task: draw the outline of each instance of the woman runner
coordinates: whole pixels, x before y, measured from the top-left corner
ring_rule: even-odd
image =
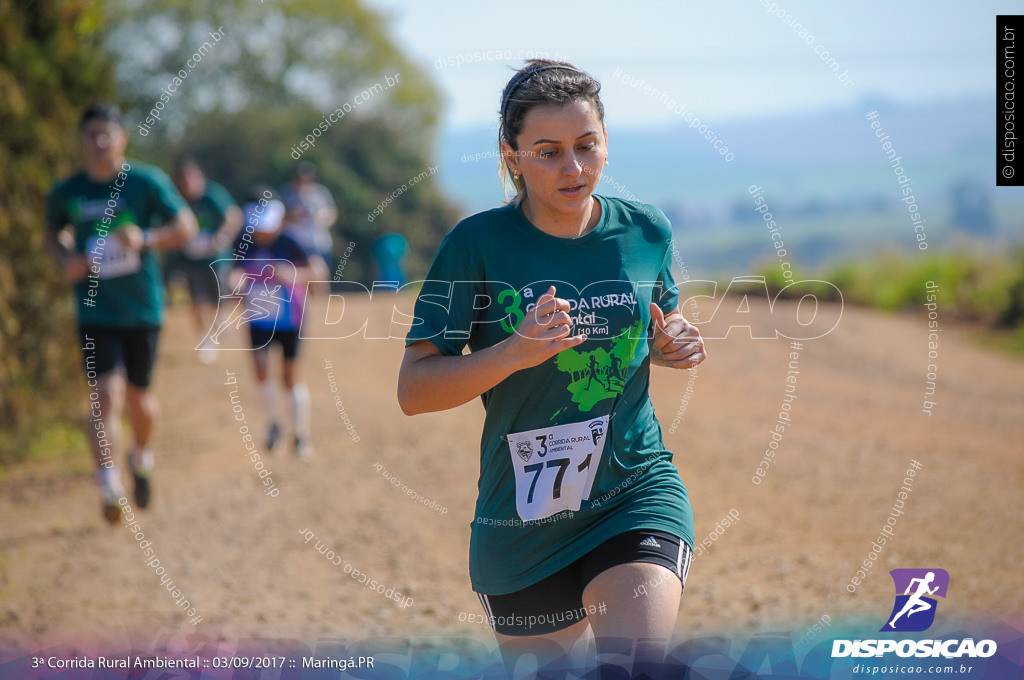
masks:
[[[399,379],[398,399],[408,415],[453,408],[481,396],[486,411],[481,448],[479,491],[470,549],[470,576],[510,671],[521,652],[536,654],[539,665],[560,663],[581,669],[593,635],[599,662],[613,662],[636,674],[643,665],[662,662],[672,632],[692,552],[693,527],[688,495],[663,441],[648,393],[650,363],[687,370],[707,358],[701,334],[677,312],[678,294],[671,275],[671,226],[658,208],[594,194],[609,153],[599,82],[564,61],[532,60],[505,85],[501,101],[499,139],[503,181],[510,179],[517,195],[508,205],[463,219],[444,239],[418,298]]]

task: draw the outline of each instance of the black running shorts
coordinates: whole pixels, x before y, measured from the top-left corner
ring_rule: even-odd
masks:
[[[584,619],[588,613],[582,602],[583,591],[594,577],[613,566],[636,562],[657,564],[666,567],[685,585],[692,555],[690,547],[681,539],[665,532],[653,530],[636,530],[614,536],[580,559],[541,581],[511,594],[499,595],[478,594],[487,620],[496,632],[511,636],[525,636],[547,634],[570,626]],[[661,581],[640,585],[634,596],[645,596],[656,592]],[[591,614],[600,615],[604,613],[599,610]]]
[[[80,325],[78,330],[83,354],[83,364],[87,378],[92,379],[105,374],[123,365],[128,382],[136,387],[144,389],[150,386],[153,368],[156,358],[160,327],[125,328],[85,325]]]
[[[299,331],[268,330],[255,328],[249,324],[251,345],[254,350],[267,348],[271,344],[275,342],[279,343],[282,347],[284,359],[293,360],[297,357],[300,338],[299,337]]]

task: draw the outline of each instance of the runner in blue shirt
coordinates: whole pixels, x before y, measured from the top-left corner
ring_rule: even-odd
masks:
[[[325,280],[327,273],[321,259],[315,255],[310,256],[289,234],[282,231],[285,207],[266,186],[252,189],[244,210],[245,219],[243,233],[252,232],[252,244],[242,248],[243,241],[239,241],[234,251],[242,256],[235,261],[234,289],[239,297],[238,313],[229,315],[216,332],[215,337],[229,326],[247,322],[257,379],[263,395],[268,421],[265,445],[270,452],[275,449],[283,433],[277,383],[270,376],[269,362],[271,346],[280,345],[283,357],[281,376],[294,436],[294,451],[299,458],[308,459],[313,453],[310,420],[310,398],[308,388],[299,375],[297,358],[300,347],[300,335],[308,282]]]

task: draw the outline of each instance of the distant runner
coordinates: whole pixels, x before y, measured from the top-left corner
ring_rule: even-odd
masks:
[[[317,256],[309,257],[301,246],[287,233],[281,232],[285,206],[274,197],[269,188],[259,187],[251,191],[244,208],[246,230],[252,227],[254,246],[245,250],[244,259],[236,260],[233,280],[234,295],[245,300],[218,326],[217,336],[230,327],[248,323],[257,380],[261,387],[268,418],[265,445],[270,452],[275,449],[282,435],[282,420],[279,413],[277,384],[270,376],[270,346],[279,344],[283,354],[282,377],[294,438],[294,452],[301,458],[308,459],[313,453],[310,420],[310,398],[308,388],[299,378],[297,361],[307,282],[327,279],[326,268]]]
[[[205,336],[216,309],[222,282],[226,283],[230,264],[223,259],[228,257],[230,248],[242,227],[242,212],[228,192],[219,184],[207,178],[195,159],[187,155],[176,159],[173,176],[176,187],[188,203],[198,222],[199,232],[178,251],[166,253],[165,268],[179,272],[184,276],[188,287],[194,325],[201,338]],[[200,362],[212,363],[216,356],[216,349],[208,337],[198,349]]]
[[[89,106],[80,117],[79,136],[85,168],[52,186],[45,221],[45,244],[74,286],[80,342],[90,395],[89,439],[97,466],[96,477],[101,489],[102,513],[109,523],[116,523],[121,515],[118,499],[125,495],[117,460],[123,446],[122,411],[127,402],[133,438],[127,458],[134,482],[134,503],[143,509],[150,504],[154,454],[150,447],[158,414],[158,403],[150,388],[164,306],[164,291],[157,251],[176,248],[197,233],[197,221],[166,175],[159,169],[124,157],[128,138],[122,126],[120,111],[110,104],[98,103]]]
[[[297,164],[292,179],[282,190],[281,199],[285,206],[284,231],[300,245],[311,259],[317,257],[323,261],[325,271],[333,259],[333,245],[332,228],[338,217],[336,204],[329,190],[323,185],[316,182],[316,168],[312,163],[304,161]],[[325,294],[329,291],[329,284],[325,282],[317,286],[318,291]]]
[[[371,252],[376,261],[377,269],[376,281],[397,282],[399,288],[408,283],[403,262],[408,250],[407,240],[399,233],[388,233],[375,240],[371,245]]]

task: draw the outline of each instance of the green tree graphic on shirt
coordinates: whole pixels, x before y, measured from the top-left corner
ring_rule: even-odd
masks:
[[[614,398],[622,394],[629,366],[635,357],[640,342],[643,338],[643,321],[637,320],[630,327],[621,329],[619,335],[596,349],[584,352],[573,349],[565,349],[556,356],[556,369],[567,375],[570,381],[566,388],[572,396],[572,401],[577,404],[581,412],[589,412],[597,404],[605,399]]]
[[[94,232],[98,234],[105,230],[114,231],[120,227],[129,224],[139,224],[133,211],[129,208],[124,208],[113,218],[109,224],[105,225],[99,219],[94,225]]]

